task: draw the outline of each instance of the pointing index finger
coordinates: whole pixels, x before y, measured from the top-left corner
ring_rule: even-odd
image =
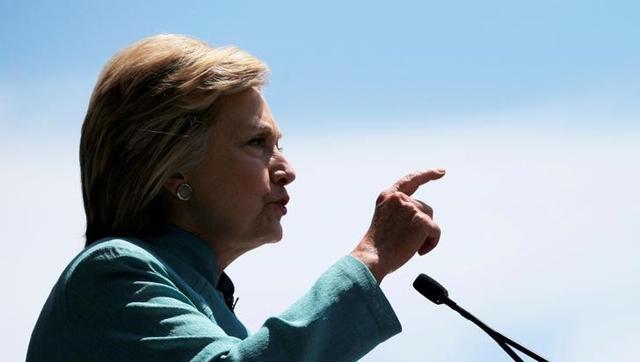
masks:
[[[420,171],[414,172],[405,176],[399,180],[391,186],[390,191],[398,191],[410,196],[422,185],[430,181],[439,179],[444,176],[446,171],[443,169],[429,169],[431,170]]]

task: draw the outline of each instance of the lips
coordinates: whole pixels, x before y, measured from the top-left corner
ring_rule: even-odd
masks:
[[[286,215],[287,211],[286,205],[289,201],[289,197],[288,196],[284,196],[284,197],[279,198],[274,201],[273,201],[269,204],[275,204],[279,209],[282,214],[282,215]]]

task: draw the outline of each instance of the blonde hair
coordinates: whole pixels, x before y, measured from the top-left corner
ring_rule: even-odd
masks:
[[[265,84],[268,70],[266,65],[254,57],[234,47],[214,47],[190,37],[177,35],[156,35],[142,40],[118,52],[105,66],[94,89],[83,125],[80,146],[80,163],[84,205],[86,216],[86,245],[106,236],[138,236],[152,232],[163,220],[166,214],[160,196],[163,184],[174,174],[187,172],[195,167],[204,156],[208,142],[207,131],[214,118],[220,97],[254,87],[259,88]]]

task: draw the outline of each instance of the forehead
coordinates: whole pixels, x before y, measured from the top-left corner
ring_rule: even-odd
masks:
[[[253,88],[231,95],[227,96],[223,99],[217,119],[215,123],[226,133],[230,135],[237,134],[244,134],[248,132],[269,132],[279,138],[280,132],[270,110],[268,105],[258,90]]]

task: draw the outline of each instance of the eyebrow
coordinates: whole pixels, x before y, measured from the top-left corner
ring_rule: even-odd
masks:
[[[257,124],[252,127],[253,129],[267,134],[274,135],[276,138],[278,140],[282,138],[282,133],[278,132],[274,133],[274,131],[272,127],[266,123],[260,123]]]

